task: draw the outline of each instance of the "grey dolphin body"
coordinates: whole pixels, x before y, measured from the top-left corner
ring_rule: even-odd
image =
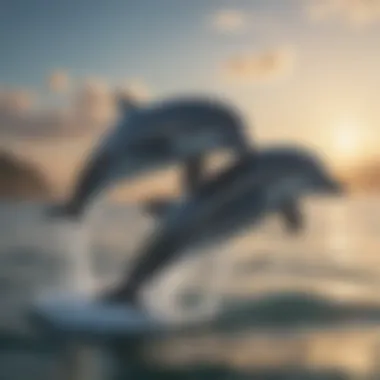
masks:
[[[169,100],[146,106],[126,107],[117,125],[102,140],[84,166],[71,197],[66,204],[52,208],[50,215],[69,217],[80,217],[95,196],[124,179],[130,179],[150,171],[164,168],[172,164],[181,163],[186,163],[187,186],[190,191],[198,185],[202,167],[201,162],[205,155],[217,150],[231,149],[239,155],[244,153],[251,149],[247,138],[244,124],[238,113],[230,106],[220,101],[200,97],[188,98]]]
[[[252,152],[245,126],[238,112],[226,103],[204,97],[195,97],[163,101],[149,106],[142,106],[120,103],[123,115],[117,125],[102,140],[83,168],[70,199],[65,204],[49,208],[49,216],[73,218],[80,218],[95,197],[124,179],[131,179],[141,174],[166,167],[179,162],[184,163],[184,175],[182,183],[185,193],[193,193],[203,180],[205,156],[217,150],[231,150],[239,157]],[[289,232],[297,232],[303,228],[303,218],[298,206],[294,201],[283,205],[280,213]],[[174,201],[161,200],[146,204],[145,210],[157,217],[161,217],[174,205]]]
[[[320,161],[307,151],[294,147],[274,147],[247,156],[218,175],[204,182],[197,191],[178,204],[163,218],[162,223],[142,251],[127,278],[114,290],[105,295],[106,300],[136,303],[138,290],[151,276],[167,265],[186,249],[206,244],[214,244],[240,233],[244,228],[251,227],[260,222],[266,214],[280,211],[284,205],[296,201],[301,197],[310,194],[335,194],[341,192],[341,188],[326,171]]]
[[[304,227],[304,216],[297,201],[293,199],[289,199],[289,201],[285,201],[282,205],[278,207],[278,212],[284,223],[284,227],[286,228],[287,232],[292,234],[300,232]],[[146,212],[158,220],[164,219],[180,202],[169,198],[157,198],[145,203],[143,207]]]

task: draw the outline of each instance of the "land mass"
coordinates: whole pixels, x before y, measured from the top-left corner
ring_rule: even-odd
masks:
[[[0,199],[13,200],[27,199],[31,200],[46,199],[50,197],[52,193],[51,187],[43,174],[39,169],[10,153],[2,151],[4,152],[0,152]]]
[[[32,200],[49,200],[57,196],[51,183],[47,180],[47,176],[35,165],[33,165],[11,153],[4,151],[0,151],[0,199],[13,200],[19,200],[23,199]],[[177,180],[175,173],[165,173],[157,178],[153,175],[153,178],[149,176],[141,181],[133,181],[127,184],[121,183],[117,190],[113,192],[116,199],[124,200],[123,199],[143,201],[152,197],[161,196],[175,196],[179,190]],[[370,160],[370,161],[359,163],[336,171],[337,176],[347,187],[350,193],[356,193],[375,194],[380,193],[380,160]]]
[[[339,174],[339,176],[343,182],[347,185],[350,191],[354,193],[380,193],[380,160],[375,160],[362,163],[355,166],[352,166],[343,170]]]

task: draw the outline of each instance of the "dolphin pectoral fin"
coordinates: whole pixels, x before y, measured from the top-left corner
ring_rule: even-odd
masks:
[[[305,228],[304,217],[302,213],[298,204],[294,201],[288,201],[282,205],[279,211],[281,216],[284,221],[286,229],[290,233],[299,233]]]
[[[174,200],[162,198],[163,199],[154,199],[147,202],[144,204],[143,208],[146,212],[155,218],[163,218],[168,213],[170,208],[175,204]]]
[[[72,196],[70,198],[65,204],[53,207],[48,214],[57,217],[78,218],[82,216],[95,196],[110,186],[108,178],[110,173],[113,169],[113,157],[109,154],[102,154],[91,159],[82,169],[76,182]]]

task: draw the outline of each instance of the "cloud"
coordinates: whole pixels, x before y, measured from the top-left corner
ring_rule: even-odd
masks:
[[[116,93],[118,97],[124,98],[124,104],[129,103],[134,105],[144,103],[150,101],[153,97],[153,95],[150,87],[148,87],[146,83],[140,79],[134,79],[132,80],[127,80],[116,88]]]
[[[152,92],[145,82],[140,79],[135,79],[130,81],[126,81],[125,88],[124,86],[125,89],[131,96],[139,101],[149,101],[152,97]]]
[[[314,21],[325,21],[331,19],[338,20],[342,20],[353,26],[360,26],[369,25],[374,23],[380,21],[380,0],[303,0],[306,6],[307,13],[310,19]]]
[[[212,17],[211,23],[213,27],[217,32],[226,33],[232,33],[241,32],[245,30],[248,22],[246,15],[241,11],[233,9],[222,9],[215,13]]]
[[[85,125],[94,125],[98,126],[110,122],[116,115],[116,105],[114,93],[108,84],[104,80],[93,78],[87,79],[74,96],[72,107],[75,118],[81,123]]]
[[[62,70],[56,70],[52,72],[48,78],[48,86],[51,91],[59,93],[63,93],[67,91],[69,89],[70,85],[70,79],[67,72],[66,72]]]
[[[35,95],[31,92],[26,90],[16,89],[12,89],[0,88],[0,112],[4,114],[9,114],[13,112],[18,112],[22,113],[29,110],[33,105],[35,101]]]
[[[238,55],[228,58],[222,65],[222,77],[231,83],[244,84],[248,84],[272,81],[288,76],[293,71],[295,57],[293,49],[283,47],[258,53],[259,52],[247,53]]]
[[[21,137],[25,138],[40,137],[46,137],[58,135],[63,135],[74,132],[73,121],[68,112],[64,110],[56,110],[52,109],[46,110],[39,109],[33,106],[33,100],[36,96],[32,96],[24,90],[2,90],[0,93],[0,137]]]
[[[70,138],[94,134],[103,130],[113,123],[117,114],[117,102],[116,91],[105,81],[98,78],[90,78],[78,84],[77,88],[69,94],[67,105],[63,107],[47,108],[37,107],[38,95],[23,89],[12,89],[6,88],[0,89],[0,137],[31,138]],[[143,85],[142,81],[136,81],[130,92],[133,96],[139,92],[140,98],[148,91],[148,87]]]

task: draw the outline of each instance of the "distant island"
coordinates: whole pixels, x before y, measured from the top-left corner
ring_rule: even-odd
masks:
[[[45,174],[36,166],[12,153],[5,151],[0,151],[0,200],[50,200],[56,197],[55,190]],[[166,196],[175,196],[177,191],[178,184],[173,172],[164,173],[159,177],[147,178],[127,184],[128,183],[121,183],[119,188],[112,191],[115,199],[128,200],[132,199],[142,201],[151,198],[152,194]],[[347,187],[350,193],[375,194],[380,194],[380,160],[373,159],[366,162],[363,162],[341,168],[335,172],[338,177]]]
[[[344,169],[339,175],[342,181],[347,184],[347,185],[351,193],[380,193],[380,160],[372,160]]]
[[[0,152],[0,199],[7,200],[19,200],[23,199],[34,200],[40,200],[49,198],[52,194],[52,190],[45,177],[36,167],[8,152]]]

